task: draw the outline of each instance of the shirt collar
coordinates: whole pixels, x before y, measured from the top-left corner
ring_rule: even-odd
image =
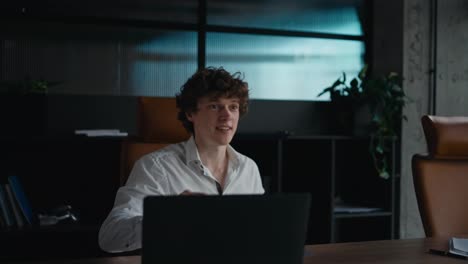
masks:
[[[187,165],[193,162],[199,161],[201,164],[201,160],[193,137],[192,135],[186,142],[185,145],[185,154]]]
[[[186,141],[185,146],[185,153],[187,165],[192,164],[190,163],[197,162],[202,163],[199,154],[193,135]],[[234,170],[235,170],[240,166],[239,161],[240,157],[239,156],[240,154],[233,148],[229,145],[228,144],[227,150],[229,161],[229,166]]]
[[[237,170],[240,164],[239,159],[240,161],[240,154],[236,151],[235,150],[231,145],[228,145],[227,149],[229,160],[229,165],[233,170]]]

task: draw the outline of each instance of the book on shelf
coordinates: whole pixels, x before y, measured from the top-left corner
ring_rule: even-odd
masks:
[[[468,238],[464,238],[452,237],[449,240],[449,253],[460,256],[467,257],[468,257]]]
[[[7,195],[3,185],[1,183],[0,186],[0,209],[4,224],[5,227],[8,228],[13,227],[14,223],[14,218],[13,213],[10,208],[9,201],[7,197]]]
[[[347,213],[351,214],[356,213],[370,213],[383,211],[383,209],[382,208],[374,207],[361,206],[357,205],[345,204],[341,203],[343,204],[336,204],[334,207],[333,212],[336,213]]]
[[[32,225],[33,223],[34,218],[32,209],[26,195],[18,177],[14,175],[10,175],[8,178],[8,181],[11,187],[11,189],[19,207],[21,213],[25,220],[26,220],[27,224]]]
[[[24,226],[24,222],[23,217],[18,204],[11,189],[9,184],[7,182],[4,187],[5,187],[5,191],[7,195],[7,196],[10,206],[12,209],[16,225],[18,228],[22,228]]]
[[[3,216],[0,210],[0,228],[2,228],[2,229],[7,227]]]

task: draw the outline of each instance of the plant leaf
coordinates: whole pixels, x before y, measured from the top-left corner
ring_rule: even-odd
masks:
[[[385,170],[381,171],[380,170],[379,176],[384,179],[389,179],[390,177],[389,173]]]

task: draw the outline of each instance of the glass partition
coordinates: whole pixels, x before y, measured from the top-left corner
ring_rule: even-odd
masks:
[[[349,76],[355,76],[363,66],[364,46],[362,41],[339,40],[296,37],[286,37],[221,33],[207,33],[207,53],[206,58],[207,66],[222,66],[230,71],[239,71],[245,73],[245,79],[249,84],[252,98],[259,99],[304,100],[330,100],[327,96],[316,98],[320,91],[329,86],[344,72]]]

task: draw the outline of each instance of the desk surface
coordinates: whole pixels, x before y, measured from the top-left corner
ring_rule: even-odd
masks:
[[[362,264],[369,263],[396,263],[400,264],[421,263],[427,264],[438,263],[466,263],[466,260],[443,256],[440,256],[427,253],[429,248],[438,248],[442,249],[447,247],[447,238],[427,238],[425,239],[416,239],[394,240],[343,243],[316,245],[310,245],[306,246],[307,255],[304,259],[304,264],[315,264],[358,263]],[[142,259],[138,256],[125,256],[121,257],[110,257],[90,259],[61,260],[45,261],[11,262],[9,263],[38,264],[116,264],[140,264]]]

